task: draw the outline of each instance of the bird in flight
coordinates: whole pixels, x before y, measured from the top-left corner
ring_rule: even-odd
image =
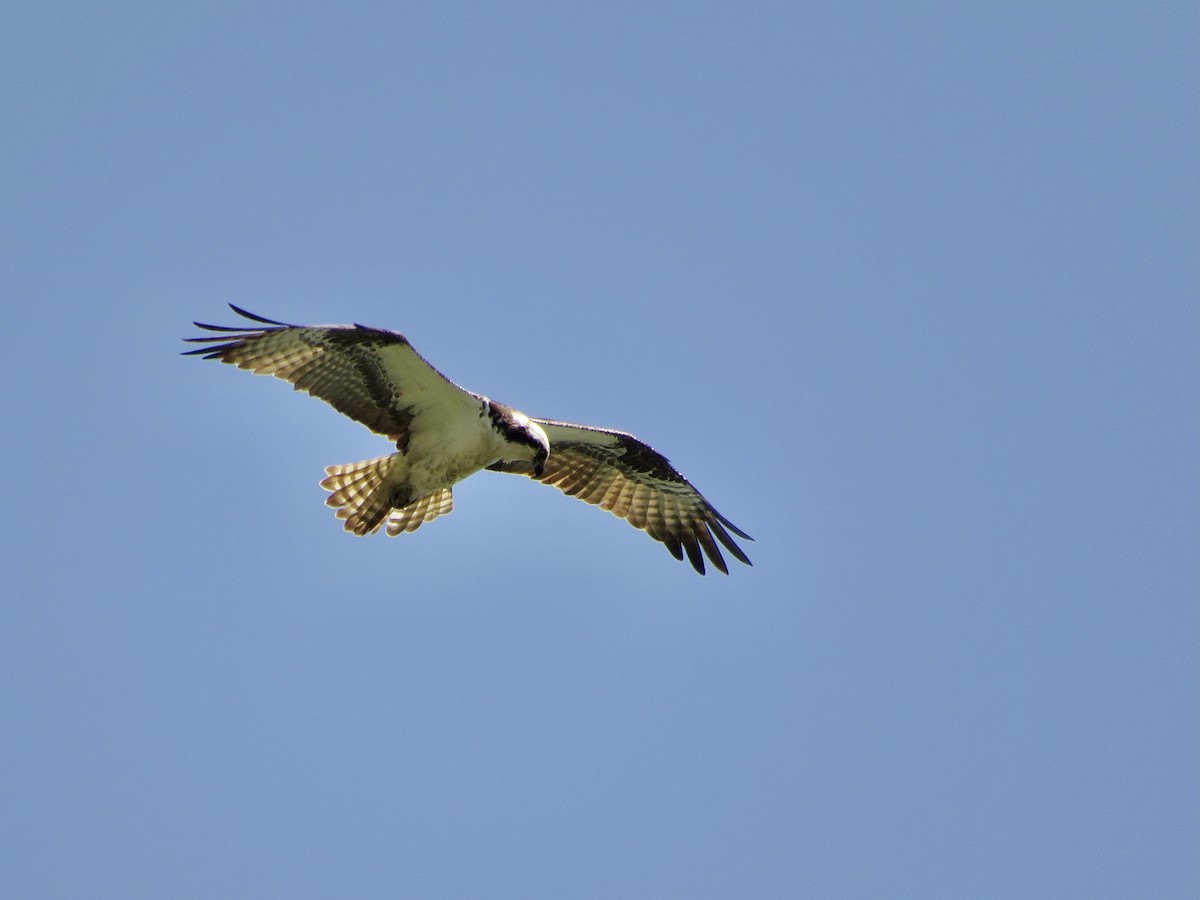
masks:
[[[316,397],[394,443],[396,451],[376,459],[327,467],[321,486],[331,494],[326,500],[351,533],[366,536],[383,528],[389,536],[415,531],[420,525],[452,511],[452,485],[482,469],[526,475],[610,512],[664,544],[678,561],[686,556],[697,572],[705,574],[704,555],[720,572],[729,573],[718,543],[743,564],[752,563],[730,534],[753,540],[718,512],[665,457],[630,433],[533,417],[454,384],[419,355],[401,333],[357,325],[296,326],[268,319],[230,304],[234,312],[256,324],[230,327],[195,322],[197,327],[219,334],[184,339],[204,346],[185,352],[279,378]]]

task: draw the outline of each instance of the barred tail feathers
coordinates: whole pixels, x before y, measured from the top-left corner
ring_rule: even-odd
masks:
[[[326,467],[327,476],[321,483],[321,487],[332,493],[325,501],[327,505],[336,509],[338,518],[345,520],[345,529],[357,535],[363,535],[376,532],[392,509],[393,482],[403,473],[404,461],[399,454],[394,453],[383,457],[349,464]]]
[[[403,532],[413,532],[422,524],[451,512],[453,505],[451,488],[442,488],[405,507],[391,510],[386,523],[386,534],[392,538]]]
[[[321,487],[332,493],[324,502],[337,510],[336,517],[345,520],[345,529],[357,535],[373,534],[386,524],[386,533],[393,537],[404,531],[415,531],[422,523],[452,511],[452,497],[449,489],[442,489],[411,502],[411,490],[407,480],[407,463],[401,454],[394,453],[380,458],[326,468],[327,477],[321,482]]]

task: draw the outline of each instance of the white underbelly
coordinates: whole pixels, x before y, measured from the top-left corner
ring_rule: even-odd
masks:
[[[453,485],[492,463],[500,456],[498,437],[486,419],[475,421],[468,420],[454,430],[431,431],[418,437],[414,436],[408,447],[409,481],[415,493],[420,496]]]

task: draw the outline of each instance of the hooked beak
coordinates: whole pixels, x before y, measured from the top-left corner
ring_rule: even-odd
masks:
[[[534,477],[539,479],[543,476],[545,464],[545,460],[535,460],[533,463],[533,473]]]

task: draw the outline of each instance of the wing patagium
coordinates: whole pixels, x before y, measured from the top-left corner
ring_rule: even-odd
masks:
[[[546,431],[552,447],[540,480],[582,500],[605,509],[664,544],[678,561],[686,557],[699,574],[705,574],[705,555],[721,573],[729,573],[718,542],[741,563],[753,565],[729,532],[749,541],[753,539],[718,512],[662,454],[628,433],[551,420],[533,419]]]

